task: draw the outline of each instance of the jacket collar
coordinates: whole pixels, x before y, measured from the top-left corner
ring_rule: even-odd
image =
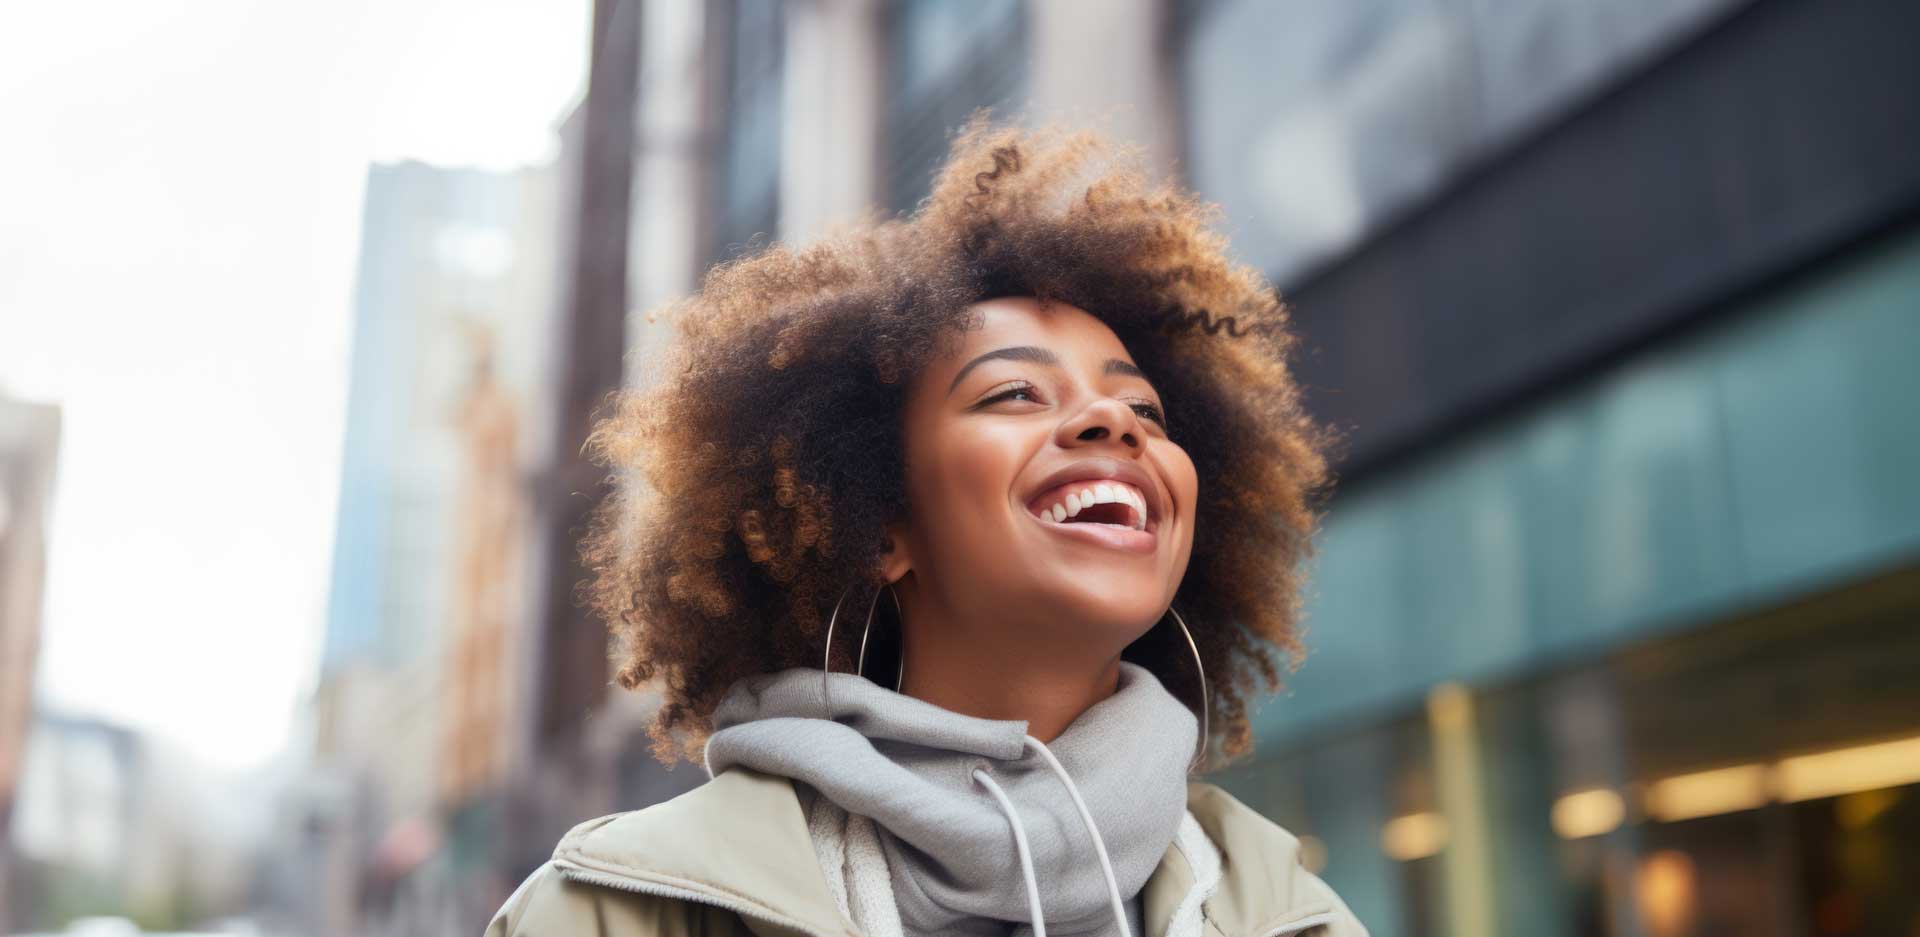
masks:
[[[716,905],[739,914],[761,937],[860,937],[839,911],[815,856],[800,803],[789,780],[736,766],[682,796],[646,809],[607,816],[578,825],[559,842],[553,858],[562,875],[580,882]],[[1284,873],[1298,867],[1298,840],[1215,786],[1193,782],[1188,788],[1188,809],[1221,853],[1222,878],[1205,905],[1206,918],[1228,937],[1267,937],[1286,934],[1333,911],[1330,899],[1295,886],[1300,877]],[[1185,855],[1171,846],[1142,890],[1145,937],[1164,937],[1174,911],[1196,884]]]
[[[1192,781],[1188,786],[1188,809],[1219,853],[1221,879],[1203,904],[1205,919],[1227,937],[1284,937],[1332,920],[1337,910],[1331,892],[1303,873],[1297,838],[1215,785]],[[1194,887],[1195,875],[1184,854],[1171,847],[1142,890],[1144,937],[1165,937],[1173,912]]]

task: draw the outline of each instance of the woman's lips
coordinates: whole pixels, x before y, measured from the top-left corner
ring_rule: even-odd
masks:
[[[1152,554],[1157,546],[1157,530],[1137,530],[1116,525],[1086,522],[1074,523],[1059,523],[1042,519],[1030,513],[1023,511],[1033,523],[1037,524],[1060,536],[1087,544],[1137,554]]]

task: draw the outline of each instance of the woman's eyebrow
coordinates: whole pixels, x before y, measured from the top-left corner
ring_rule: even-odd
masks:
[[[1060,363],[1059,357],[1049,350],[1034,346],[1011,346],[990,351],[975,357],[959,370],[949,387],[949,397],[958,386],[963,378],[977,366],[991,360],[1000,359],[1024,361],[1057,367]]]

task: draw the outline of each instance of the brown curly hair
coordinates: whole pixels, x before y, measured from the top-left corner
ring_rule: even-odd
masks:
[[[590,455],[617,476],[583,543],[589,600],[619,638],[618,681],[630,690],[650,681],[665,697],[650,729],[660,760],[697,759],[715,707],[736,679],[795,666],[819,666],[827,613],[850,586],[855,610],[880,586],[886,524],[906,511],[901,415],[909,380],[958,338],[969,304],[1004,295],[1063,301],[1090,312],[1114,331],[1163,396],[1172,438],[1192,456],[1200,483],[1192,557],[1175,601],[1194,633],[1211,685],[1214,737],[1230,759],[1251,750],[1249,699],[1280,688],[1276,657],[1298,662],[1299,590],[1329,477],[1330,434],[1306,415],[1286,362],[1296,342],[1280,297],[1256,271],[1230,261],[1211,206],[1174,186],[1149,183],[1139,153],[1091,133],[994,127],[982,114],[960,131],[928,197],[910,217],[867,221],[804,247],[779,246],[712,268],[698,294],[648,315],[671,318],[681,333],[649,378],[616,396],[588,440]],[[1192,657],[1175,629],[1156,627],[1124,652],[1197,710]],[[851,668],[851,641],[840,641],[834,669]]]

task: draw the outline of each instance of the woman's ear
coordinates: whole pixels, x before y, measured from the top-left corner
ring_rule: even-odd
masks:
[[[913,569],[913,562],[908,548],[904,524],[888,524],[886,531],[886,543],[882,556],[882,570],[884,579],[888,584],[896,583]]]

